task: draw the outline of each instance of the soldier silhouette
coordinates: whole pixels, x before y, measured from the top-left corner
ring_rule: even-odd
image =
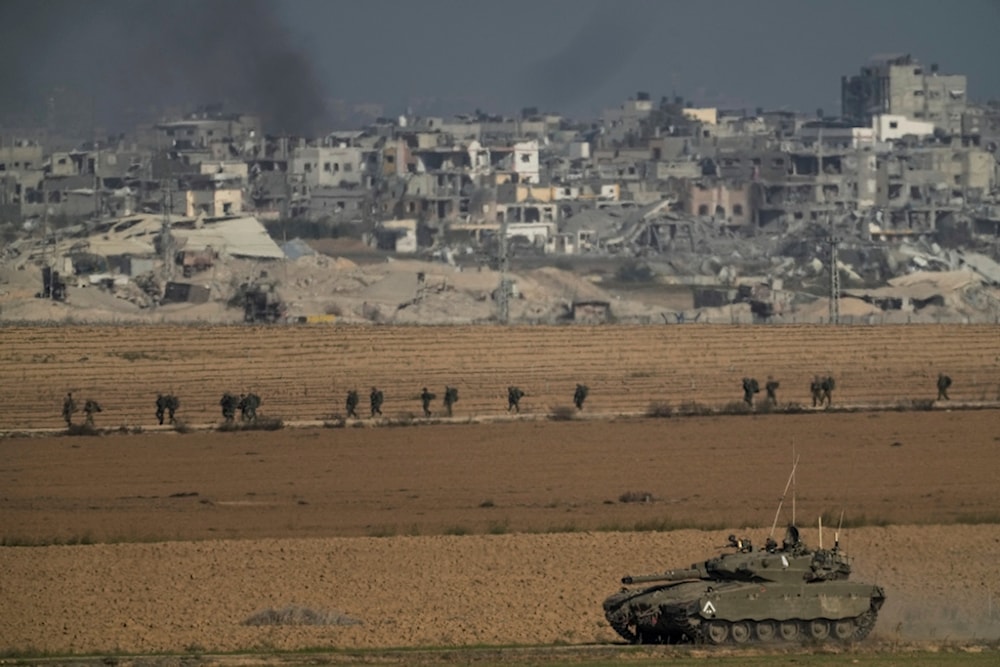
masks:
[[[950,377],[943,373],[939,373],[937,384],[938,393],[937,400],[951,400],[947,392],[953,382]]]
[[[508,389],[508,406],[507,410],[509,413],[512,409],[519,414],[519,400],[526,394],[516,386],[510,386]]]
[[[832,403],[832,392],[835,387],[835,379],[831,376],[827,376],[821,379],[821,399],[820,404],[822,405],[825,400],[827,407],[830,407]]]
[[[162,425],[163,423],[166,410],[166,397],[162,394],[158,394],[156,400],[156,417],[158,421],[158,424]]]
[[[582,410],[585,401],[589,394],[589,388],[585,385],[581,384],[577,384],[574,393],[573,401],[577,410]]]
[[[92,399],[87,399],[84,406],[84,410],[86,418],[86,424],[92,426],[94,423],[94,414],[97,413],[102,412],[102,409],[98,402]]]
[[[223,417],[226,422],[232,422],[235,418],[235,412],[240,401],[236,396],[226,391],[220,400],[220,405]]]
[[[812,396],[812,406],[815,407],[822,404],[823,395],[822,382],[819,376],[814,376],[814,377],[810,384],[810,388]]]
[[[66,422],[68,427],[72,425],[72,418],[77,409],[75,401],[73,398],[72,392],[68,392],[64,400],[62,410],[62,417]]]
[[[179,408],[179,400],[175,395],[169,394],[165,397],[165,406],[167,410],[169,422],[173,425],[175,422],[175,413]]]
[[[384,400],[384,396],[382,391],[373,386],[370,395],[370,401],[371,417],[377,415],[382,416],[382,412],[381,407]]]
[[[458,401],[458,391],[456,387],[446,386],[443,402],[449,417],[451,417],[453,406]]]
[[[423,412],[425,417],[431,417],[430,403],[436,398],[436,395],[428,391],[427,387],[423,387],[422,392],[420,396],[422,404]]]
[[[768,376],[768,379],[765,385],[765,388],[768,402],[773,406],[777,406],[776,392],[780,385],[778,381],[774,380],[772,376]]]
[[[744,377],[742,380],[742,384],[744,395],[743,401],[749,406],[753,407],[754,394],[759,393],[759,384],[755,378]]]
[[[242,394],[237,406],[241,413],[241,419],[244,421],[255,421],[257,417],[256,409],[261,405],[260,397],[254,393]]]
[[[345,404],[346,413],[348,418],[357,418],[356,409],[359,403],[359,396],[357,391],[352,389],[348,391]]]

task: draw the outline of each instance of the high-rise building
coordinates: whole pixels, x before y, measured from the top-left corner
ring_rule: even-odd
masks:
[[[886,114],[902,115],[914,120],[932,122],[938,128],[950,134],[960,134],[962,127],[962,116],[967,104],[967,77],[963,75],[942,75],[935,63],[926,68],[910,55],[881,58],[869,66],[862,67],[859,75],[842,77],[842,113],[845,119],[870,127],[873,115]]]

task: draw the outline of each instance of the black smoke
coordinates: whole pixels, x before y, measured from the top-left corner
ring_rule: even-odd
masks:
[[[662,13],[656,3],[632,2],[598,3],[594,5],[581,28],[572,34],[559,51],[529,66],[525,72],[525,95],[548,109],[563,110],[591,97],[629,66],[631,59],[655,29],[657,16]],[[558,24],[553,31],[554,40],[566,37],[559,34]]]
[[[75,111],[97,124],[115,128],[144,113],[221,102],[226,110],[260,114],[268,133],[308,135],[320,132],[328,121],[325,100],[329,97],[304,46],[298,45],[274,11],[275,4],[258,0],[5,0],[0,3],[0,63],[14,66],[0,66],[0,115],[45,119],[55,103],[79,107]]]

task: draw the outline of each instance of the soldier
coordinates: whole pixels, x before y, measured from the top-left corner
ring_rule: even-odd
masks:
[[[816,407],[822,403],[822,382],[819,376],[815,376],[810,384],[810,388],[812,396],[812,403],[813,407]]]
[[[420,396],[425,417],[431,417],[430,403],[436,398],[436,395],[428,391],[427,387],[424,387]]]
[[[573,398],[574,404],[578,410],[582,410],[585,401],[589,393],[589,388],[585,385],[577,383]]]
[[[159,426],[163,424],[166,407],[166,397],[162,394],[158,394],[156,400],[156,416]]]
[[[62,417],[66,422],[68,427],[72,426],[72,415],[76,412],[77,408],[71,392],[68,392],[64,400],[62,410]]]
[[[358,418],[356,411],[359,401],[359,396],[357,391],[352,389],[348,391],[345,405],[347,417],[352,418]]]
[[[443,400],[448,416],[452,417],[452,408],[455,403],[457,403],[458,397],[458,392],[457,388],[446,386]]]
[[[820,404],[822,405],[824,400],[828,408],[832,403],[832,392],[835,387],[835,382],[833,376],[825,376],[821,382],[821,392],[822,392]]]
[[[85,402],[84,410],[86,417],[86,424],[92,426],[94,423],[94,413],[102,412],[102,408],[97,401],[88,398]]]
[[[220,400],[220,406],[222,410],[222,414],[226,422],[232,422],[235,417],[235,413],[239,400],[236,396],[226,391]]]
[[[165,406],[168,413],[169,423],[174,424],[175,422],[175,413],[179,408],[179,399],[175,395],[169,394],[166,397],[166,401]]]
[[[519,400],[526,394],[516,386],[508,386],[508,406],[507,410],[509,413],[512,409],[519,414]]]
[[[744,377],[742,380],[742,385],[744,393],[744,402],[749,406],[753,407],[754,394],[759,393],[759,384],[755,378]]]
[[[765,386],[768,402],[773,406],[777,406],[776,391],[780,385],[779,381],[774,380],[772,376],[769,376]]]
[[[255,421],[257,417],[256,411],[261,403],[260,397],[252,392],[241,396],[238,407],[241,412],[241,419],[245,421]]]
[[[370,395],[370,401],[371,417],[374,418],[376,414],[382,417],[382,412],[381,407],[384,400],[384,396],[382,391],[373,386]]]
[[[950,400],[947,391],[950,386],[951,386],[952,382],[951,378],[947,375],[943,373],[939,373],[937,384],[938,393],[937,400]]]

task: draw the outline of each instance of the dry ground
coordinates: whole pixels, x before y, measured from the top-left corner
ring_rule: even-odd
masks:
[[[521,405],[528,414],[540,414],[570,404],[576,382],[591,387],[586,411],[599,414],[642,413],[654,402],[676,406],[691,401],[717,406],[741,400],[741,378],[752,375],[763,385],[769,374],[781,383],[778,396],[781,403],[809,404],[809,382],[815,374],[832,374],[836,379],[835,403],[893,405],[906,401],[934,399],[937,374],[943,370],[953,376],[952,400],[964,402],[1000,402],[1000,328],[986,325],[921,325],[864,327],[688,325],[660,326],[471,327],[307,326],[246,327],[242,326],[110,326],[0,327],[0,430],[60,427],[61,398],[71,389],[79,399],[96,398],[104,407],[97,424],[114,427],[153,424],[156,392],[174,392],[181,400],[180,418],[190,423],[217,422],[222,392],[254,391],[263,398],[262,412],[289,420],[323,420],[344,412],[344,399],[349,388],[361,391],[363,415],[368,389],[374,384],[385,391],[384,413],[392,418],[420,414],[420,387],[427,386],[439,396],[433,408],[439,413],[446,383],[460,389],[455,416],[468,419],[504,413],[507,385],[519,385],[527,394]]]
[[[57,652],[164,651],[609,642],[615,639],[601,617],[600,600],[617,589],[619,576],[686,565],[716,552],[728,532],[745,533],[761,544],[770,527],[795,454],[800,457],[795,505],[801,525],[828,514],[824,542],[832,541],[831,516],[868,524],[842,531],[842,544],[855,558],[855,577],[885,585],[889,596],[875,634],[882,638],[1000,637],[997,473],[1000,468],[1000,423],[994,410],[748,416],[646,420],[544,422],[254,432],[19,438],[0,441],[0,527],[6,542],[94,541],[111,543],[0,548],[0,649],[35,649]],[[256,611],[296,604],[362,620],[362,626],[248,628],[240,623]],[[650,492],[649,503],[621,503],[618,497],[627,492]],[[633,531],[689,525],[709,530]],[[784,502],[780,522],[790,518],[791,497]],[[811,528],[803,536],[815,545],[819,535]]]

